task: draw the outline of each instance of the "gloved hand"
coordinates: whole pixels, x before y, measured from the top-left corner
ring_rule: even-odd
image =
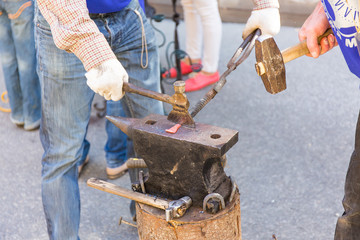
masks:
[[[116,59],[111,59],[104,62],[98,66],[93,68],[88,71],[85,75],[87,79],[87,85],[96,93],[102,96],[107,100],[111,100],[116,101],[120,100],[124,95],[123,88],[123,82],[128,82],[128,75],[126,71],[123,67],[121,63]]]
[[[242,35],[243,39],[244,39],[252,32],[256,29],[259,28],[261,29],[262,35],[268,35],[273,36],[277,34],[280,30],[280,18],[279,9],[277,8],[266,8],[258,10],[253,10],[251,14],[251,15],[247,21],[245,28]]]

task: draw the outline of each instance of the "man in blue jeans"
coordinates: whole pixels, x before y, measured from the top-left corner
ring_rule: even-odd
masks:
[[[40,124],[41,110],[41,105],[40,86],[39,79],[36,73],[36,57],[34,39],[34,26],[33,22],[34,14],[33,0],[26,0],[10,1],[0,0],[0,58],[11,109],[10,119],[15,125],[24,126],[24,130],[33,130],[38,128]]]
[[[105,128],[108,137],[104,149],[106,154],[105,156],[107,164],[106,171],[107,177],[110,179],[114,179],[118,178],[122,176],[126,173],[128,169],[125,163],[127,159],[134,156],[132,144],[131,140],[117,127],[112,123],[106,119]],[[121,116],[125,117],[126,115],[121,103],[114,101],[110,100],[106,102],[106,115],[111,116]],[[131,168],[132,174],[129,175],[132,177],[132,181],[136,179],[135,175],[139,173],[135,170]],[[143,0],[139,0],[141,8],[145,11],[145,3]],[[80,171],[82,167],[86,162],[81,162],[77,164]]]
[[[41,140],[44,150],[42,162],[42,198],[50,239],[78,239],[78,233],[80,217],[80,202],[77,164],[84,162],[89,150],[89,143],[86,139],[86,135],[94,92],[98,93],[106,99],[116,101],[121,100],[122,109],[127,117],[143,118],[151,113],[163,114],[163,107],[161,102],[134,94],[123,95],[122,84],[128,81],[138,86],[155,91],[160,91],[159,62],[157,48],[154,34],[137,0],[62,0],[54,1],[38,0],[35,9],[35,31],[38,61],[38,71],[41,83],[43,101],[42,106],[42,119],[40,131]]]

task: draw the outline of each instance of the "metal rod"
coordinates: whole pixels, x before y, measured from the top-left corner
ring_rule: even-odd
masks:
[[[123,223],[133,227],[137,228],[137,225],[136,225],[125,220],[124,221],[122,217],[120,217],[119,221],[119,225],[121,225]]]

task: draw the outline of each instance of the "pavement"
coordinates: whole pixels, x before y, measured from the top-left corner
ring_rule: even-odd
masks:
[[[276,95],[272,95],[266,92],[261,80],[254,70],[255,57],[254,52],[227,78],[228,82],[217,96],[195,117],[196,121],[239,131],[239,142],[227,153],[228,163],[224,170],[238,183],[241,195],[241,222],[243,239],[262,240],[271,240],[274,233],[278,240],[323,240],[332,239],[337,218],[343,212],[341,202],[346,171],[354,143],[354,134],[359,108],[359,81],[348,69],[338,47],[317,59],[303,57],[286,64],[287,90]],[[12,124],[7,113],[0,112],[0,240],[39,240],[48,239],[41,199],[41,157],[43,152],[39,139],[39,131],[28,132]],[[103,149],[106,139],[104,128],[104,118],[97,117],[97,111],[93,109],[88,132],[88,139],[91,143],[90,160],[79,179],[81,198],[81,221],[79,235],[81,239],[92,240],[104,239],[109,240],[115,239],[134,240],[138,239],[137,230],[130,226],[117,224],[120,217],[130,221],[129,200],[91,188],[86,185],[86,180],[92,177],[106,179],[105,171],[106,163]],[[219,72],[224,72],[228,61],[240,44],[244,24],[224,23]],[[297,43],[297,29],[292,27],[283,27],[275,39],[281,50]],[[170,19],[156,24],[167,36],[167,44],[172,40],[174,25]],[[192,106],[210,89],[208,88],[187,94]],[[110,182],[130,188],[129,175]],[[179,24],[180,46],[184,46],[184,24]],[[162,65],[166,66],[165,55],[165,48],[160,48]],[[3,80],[0,80],[0,92],[5,90]],[[171,86],[164,82],[165,91],[170,92]],[[102,99],[97,95],[94,101],[101,105]]]

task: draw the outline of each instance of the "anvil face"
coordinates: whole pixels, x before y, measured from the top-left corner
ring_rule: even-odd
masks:
[[[106,117],[128,135],[133,140],[135,152],[148,164],[149,176],[145,184],[146,192],[155,195],[165,197],[171,199],[178,199],[184,196],[191,196],[194,205],[202,206],[202,202],[207,194],[215,192],[220,194],[226,199],[230,195],[231,189],[231,180],[227,177],[221,164],[221,157],[238,141],[238,133],[237,131],[199,123],[195,123],[196,128],[181,127],[176,134],[167,133],[165,130],[172,127],[174,123],[167,120],[166,116],[158,115],[150,115],[143,119],[136,119],[116,117]]]

